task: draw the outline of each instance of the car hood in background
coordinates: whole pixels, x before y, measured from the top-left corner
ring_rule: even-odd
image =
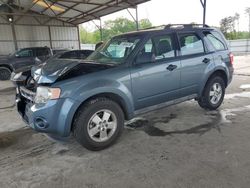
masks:
[[[47,84],[53,83],[59,80],[69,79],[70,78],[83,75],[84,75],[114,67],[112,65],[102,64],[90,61],[75,60],[65,59],[64,60],[60,59],[53,59],[53,61],[50,61],[46,63],[44,63],[42,67],[32,67],[31,72],[32,76],[37,83],[40,84],[40,83]]]
[[[0,56],[0,63],[5,62],[7,62],[9,60],[9,56]]]

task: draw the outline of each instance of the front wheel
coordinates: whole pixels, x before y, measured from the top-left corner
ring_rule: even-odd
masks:
[[[11,70],[5,67],[0,67],[0,80],[9,80],[11,76]]]
[[[222,103],[224,98],[225,92],[225,83],[223,79],[219,76],[215,76],[215,77],[210,78],[206,85],[203,92],[201,97],[198,101],[199,104],[202,108],[210,110],[214,110],[218,108]]]
[[[122,132],[124,124],[124,116],[123,112],[121,108],[118,104],[113,101],[106,98],[98,98],[88,102],[81,107],[78,112],[75,118],[73,128],[73,133],[77,141],[87,149],[95,151],[104,149],[113,144],[118,138]]]

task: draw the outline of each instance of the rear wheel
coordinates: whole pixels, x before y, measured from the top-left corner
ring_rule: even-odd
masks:
[[[225,92],[225,83],[223,79],[219,76],[215,76],[215,77],[210,78],[205,87],[203,93],[201,97],[198,101],[199,104],[202,108],[210,110],[214,110],[218,108],[222,103],[224,98]]]
[[[112,145],[118,138],[122,132],[124,124],[124,115],[122,110],[118,104],[113,101],[106,98],[98,98],[88,102],[88,103],[82,106],[78,112],[75,118],[73,128],[73,133],[77,141],[86,148],[90,150],[101,150],[106,148]]]
[[[0,67],[0,80],[9,80],[11,76],[11,70],[5,67]]]

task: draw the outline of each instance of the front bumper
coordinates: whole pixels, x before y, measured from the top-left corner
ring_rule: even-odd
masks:
[[[17,109],[22,118],[27,125],[37,131],[59,136],[66,137],[70,135],[71,125],[76,108],[75,106],[76,102],[69,98],[48,101],[46,104],[36,104],[31,100],[19,92],[16,97]]]

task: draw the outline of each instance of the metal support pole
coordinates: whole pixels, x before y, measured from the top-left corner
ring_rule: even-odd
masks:
[[[203,8],[203,25],[207,24],[206,23],[206,0],[200,0],[201,4]]]
[[[50,48],[52,49],[53,48],[52,43],[51,34],[51,30],[50,26],[48,26],[49,36]]]
[[[133,19],[136,24],[136,28],[138,32],[139,28],[139,24],[138,17],[138,11],[137,6],[135,6],[136,16],[134,17],[132,13],[131,13],[129,9],[127,9],[128,12]]]
[[[139,30],[139,26],[138,15],[138,10],[137,5],[135,9],[136,11],[136,24],[137,32]]]
[[[100,38],[102,42],[103,40],[103,35],[102,24],[101,17],[100,19],[100,28],[99,26],[100,32]]]
[[[14,45],[16,51],[17,49],[18,51],[18,48],[16,36],[15,28],[13,23],[9,24],[11,25],[12,32]]]
[[[81,50],[81,44],[80,31],[79,26],[79,25],[75,27],[77,27],[78,39],[79,50]]]

